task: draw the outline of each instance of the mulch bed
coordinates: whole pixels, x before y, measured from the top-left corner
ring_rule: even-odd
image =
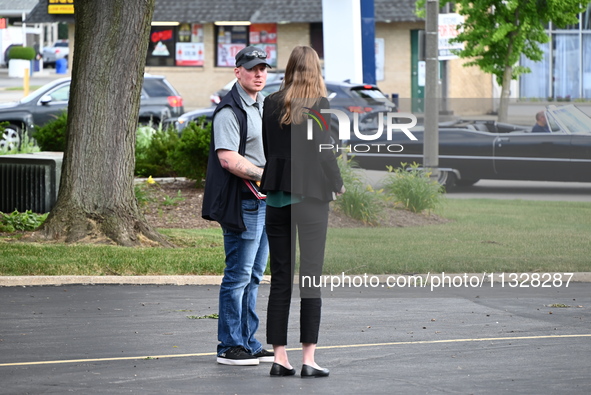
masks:
[[[148,222],[156,228],[178,228],[185,229],[220,228],[216,222],[208,221],[201,218],[201,208],[203,196],[203,189],[195,187],[195,182],[182,179],[177,179],[169,182],[142,185],[149,192],[150,201],[142,205],[142,210]],[[402,209],[388,208],[383,211],[378,227],[402,227],[432,225],[445,223],[450,221],[434,214],[416,214]],[[351,218],[336,210],[332,209],[329,216],[329,227],[338,228],[354,228],[371,226]]]

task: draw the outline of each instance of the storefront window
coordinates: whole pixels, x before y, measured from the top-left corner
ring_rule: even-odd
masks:
[[[149,66],[203,66],[204,51],[203,44],[203,26],[199,24],[182,23],[176,26],[152,26],[150,36],[146,65]]]
[[[531,69],[531,73],[523,74],[520,78],[520,89],[521,97],[526,98],[532,98],[542,100],[546,100],[550,96],[549,79],[549,70],[550,62],[549,43],[539,45],[544,54],[541,61],[537,62],[528,59],[522,55],[521,61],[521,65]]]
[[[216,66],[221,67],[235,67],[235,55],[242,49],[249,45],[258,46],[267,53],[270,66],[276,66],[277,60],[277,37],[276,24],[251,24],[250,26],[242,25],[234,25],[230,26],[226,25],[216,26],[215,32],[216,42]]]
[[[179,36],[175,48],[175,61],[177,66],[203,66],[204,60],[203,24],[192,24],[184,23],[179,26]]]
[[[249,44],[263,49],[267,54],[267,62],[273,67],[277,66],[277,24],[253,24],[250,26],[249,39]]]
[[[581,24],[581,29],[584,30],[591,30],[591,4],[589,4],[586,9],[586,11],[582,13],[580,18]]]
[[[235,62],[234,58],[237,53],[248,45],[248,26],[240,25],[238,26],[216,26],[216,47],[217,51],[216,62],[216,66],[221,67],[234,67]]]
[[[564,29],[554,30],[556,26],[547,31],[551,43],[539,45],[545,54],[541,62],[533,62],[522,56],[520,64],[528,67],[533,71],[529,74],[520,75],[520,98],[546,98],[559,101],[569,101],[580,98],[591,99],[591,3],[585,11],[579,15],[579,22]]]
[[[580,77],[580,64],[579,60],[580,52],[580,40],[578,35],[566,34],[556,34],[553,38],[553,44],[554,48],[553,55],[554,71],[553,75],[554,89],[554,99],[559,100],[570,100],[579,97]]]
[[[591,98],[591,35],[586,34],[582,36],[583,40],[582,45],[583,46],[582,50],[583,62],[582,61],[583,69],[583,98]]]

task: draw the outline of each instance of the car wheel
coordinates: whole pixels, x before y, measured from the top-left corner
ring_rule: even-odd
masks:
[[[457,184],[456,185],[457,178],[456,174],[450,171],[448,171],[440,170],[437,178],[437,182],[442,186],[444,187],[446,191],[449,191],[453,189]]]
[[[0,151],[7,152],[16,151],[20,147],[21,141],[21,128],[15,125],[11,124],[6,126],[2,132],[0,138]]]

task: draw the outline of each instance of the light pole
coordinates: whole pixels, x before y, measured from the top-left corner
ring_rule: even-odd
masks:
[[[439,146],[438,130],[439,108],[439,91],[438,82],[439,78],[438,41],[438,30],[439,0],[426,0],[425,47],[425,62],[426,69],[425,82],[424,135],[423,158],[423,166],[426,170],[431,172],[431,178],[437,180],[439,176],[438,164]]]

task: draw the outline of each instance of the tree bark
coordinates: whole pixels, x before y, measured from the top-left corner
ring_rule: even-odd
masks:
[[[75,54],[73,58],[71,93],[68,107],[67,148],[64,158],[60,188],[56,204],[44,225],[36,234],[38,238],[72,242],[104,242],[127,246],[150,244],[170,245],[163,237],[149,226],[138,208],[134,192],[135,145],[137,123],[149,33],[155,0],[77,0],[75,11]]]
[[[511,31],[508,36],[509,40],[505,59],[504,64],[505,62],[503,73],[501,95],[498,114],[497,118],[498,122],[508,122],[508,112],[510,97],[510,88],[513,75],[513,67],[515,63],[512,61],[514,49],[514,44],[518,31]],[[520,25],[520,18],[519,11],[515,11],[514,23],[515,27]]]
[[[503,81],[501,89],[501,95],[499,107],[498,114],[497,118],[498,122],[508,122],[508,110],[510,98],[510,87],[512,79],[512,66],[505,66],[503,77]]]

